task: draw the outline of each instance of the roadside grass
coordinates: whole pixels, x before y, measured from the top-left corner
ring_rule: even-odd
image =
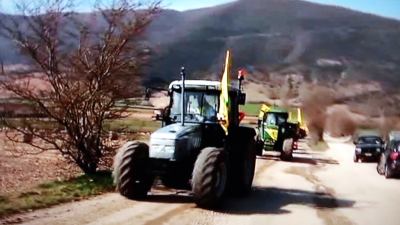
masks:
[[[93,196],[112,191],[114,190],[113,181],[112,182],[111,172],[107,171],[103,171],[92,175],[82,175],[78,177],[63,181],[55,181],[44,183],[26,192],[17,192],[0,195],[0,218],[4,217],[11,214],[43,208],[66,202],[74,201],[84,199]]]
[[[261,104],[259,103],[247,103],[244,105],[240,107],[241,111],[242,111],[248,116],[258,116],[260,110]]]
[[[260,110],[263,103],[247,103],[244,105],[240,107],[242,108],[240,108],[246,115],[251,116],[258,116]],[[290,107],[289,106],[288,111],[293,115],[294,119],[298,120],[297,115],[297,108],[295,107]],[[303,120],[305,119],[303,118],[302,118]]]

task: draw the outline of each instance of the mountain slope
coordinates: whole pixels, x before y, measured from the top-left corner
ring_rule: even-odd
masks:
[[[396,84],[400,83],[400,28],[400,21],[383,18],[338,7],[316,4],[298,0],[239,0],[234,2],[214,7],[181,12],[170,10],[164,10],[155,20],[147,32],[148,40],[155,53],[149,68],[146,83],[166,82],[179,78],[179,68],[184,65],[187,69],[189,78],[200,78],[214,74],[218,74],[222,68],[223,59],[226,49],[232,49],[235,67],[245,67],[252,71],[259,71],[265,74],[273,72],[282,73],[299,73],[305,76],[321,80],[335,73],[354,80],[378,80],[388,84]],[[10,52],[10,42],[0,38],[0,56],[10,63],[15,63],[22,60],[17,51]],[[328,72],[322,67],[319,62],[333,62],[340,65],[340,69],[334,67],[334,73],[328,67]],[[84,17],[89,15],[79,15]]]
[[[180,14],[179,23],[174,23],[174,30],[172,34],[165,35],[166,42],[159,45],[154,43],[158,54],[151,74],[167,80],[177,76],[180,65],[185,65],[189,71],[209,73],[220,71],[224,52],[228,48],[232,49],[236,66],[272,70],[276,67],[283,68],[294,65],[304,65],[312,70],[318,59],[325,58],[339,61],[346,64],[345,69],[356,79],[363,78],[367,79],[371,78],[391,83],[400,81],[395,74],[399,73],[400,58],[398,52],[400,52],[400,22],[333,6],[320,5],[296,0],[242,0],[232,3],[211,8],[187,11]],[[152,27],[150,34],[155,31]],[[169,21],[166,17],[162,21]]]

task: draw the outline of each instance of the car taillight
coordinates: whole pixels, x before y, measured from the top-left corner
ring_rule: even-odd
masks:
[[[393,152],[390,154],[390,158],[393,160],[397,160],[399,157],[399,152]]]

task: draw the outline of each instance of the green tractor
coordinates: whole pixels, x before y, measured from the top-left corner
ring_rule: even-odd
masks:
[[[286,109],[274,106],[270,107],[266,105],[262,105],[259,115],[258,122],[258,129],[259,133],[257,142],[260,147],[265,151],[277,151],[281,152],[280,158],[283,160],[288,161],[292,160],[293,156],[293,150],[297,149],[297,143],[300,138],[304,138],[306,135],[306,130],[301,124],[301,113],[299,108],[298,111],[298,116],[297,120],[294,120],[291,113]]]

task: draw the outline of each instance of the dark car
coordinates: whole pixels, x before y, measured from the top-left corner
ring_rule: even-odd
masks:
[[[377,169],[378,173],[385,176],[386,178],[390,178],[396,175],[400,174],[400,139],[393,139],[395,140],[390,140],[387,144],[385,150],[380,156],[380,158],[378,162]]]
[[[353,143],[356,145],[354,155],[354,159],[353,157],[354,162],[363,161],[373,161],[377,162],[384,148],[384,143],[381,137],[377,136],[369,135],[367,136],[361,136],[357,138],[357,140]]]

